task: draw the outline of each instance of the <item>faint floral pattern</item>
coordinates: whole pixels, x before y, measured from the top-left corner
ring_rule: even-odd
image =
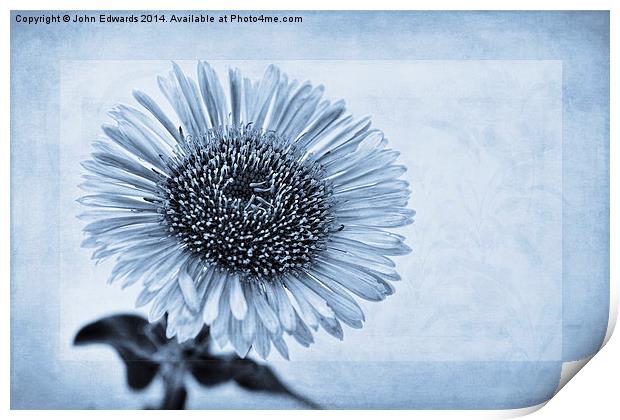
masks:
[[[517,267],[528,267],[530,272],[544,273],[545,264],[558,263],[545,260],[545,243],[557,243],[553,231],[540,229],[541,220],[557,225],[562,193],[549,184],[549,175],[544,175],[545,166],[557,165],[550,153],[557,144],[545,142],[546,138],[558,138],[543,132],[531,132],[526,124],[502,125],[500,131],[494,129],[497,122],[476,120],[464,126],[454,126],[450,122],[434,120],[428,126],[430,130],[437,130],[452,140],[453,160],[460,176],[456,182],[449,174],[434,171],[432,165],[421,162],[414,170],[414,181],[420,202],[433,202],[440,211],[435,217],[422,220],[414,235],[417,251],[413,257],[416,280],[412,285],[418,302],[433,300],[432,308],[416,320],[416,330],[432,334],[469,334],[463,345],[479,346],[476,340],[493,339],[497,354],[504,358],[540,359],[556,335],[552,334],[541,335],[541,326],[560,315],[541,307],[536,314],[529,311],[520,290]],[[532,99],[533,91],[524,94],[522,106]],[[471,302],[485,302],[484,306],[474,306]],[[435,191],[443,191],[441,198],[436,196]],[[506,133],[513,135],[506,139]]]

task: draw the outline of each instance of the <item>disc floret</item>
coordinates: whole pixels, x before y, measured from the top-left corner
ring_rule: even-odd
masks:
[[[160,184],[164,193],[161,210],[164,216],[164,223],[172,234],[189,250],[203,260],[227,270],[241,274],[246,278],[272,279],[289,271],[307,267],[324,248],[333,220],[332,212],[331,187],[322,177],[320,165],[310,160],[302,160],[304,154],[273,133],[244,127],[229,127],[212,131],[200,136],[187,136],[175,155],[169,161],[170,175]]]

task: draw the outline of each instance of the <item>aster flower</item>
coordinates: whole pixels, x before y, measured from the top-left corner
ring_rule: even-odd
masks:
[[[390,257],[409,253],[403,237],[387,230],[411,223],[415,211],[405,208],[410,194],[407,181],[398,179],[407,169],[394,163],[400,153],[388,148],[383,132],[372,128],[369,118],[355,119],[346,113],[344,102],[323,99],[323,87],[289,80],[276,66],[269,66],[259,82],[242,77],[240,70],[229,70],[228,96],[209,63],[198,62],[196,83],[175,64],[167,77],[158,77],[159,86],[177,115],[168,116],[154,100],[140,90],[132,94],[143,110],[120,104],[109,113],[116,124],[103,124],[104,137],[93,142],[92,159],[83,162],[86,194],[77,201],[91,208],[80,216],[88,221],[84,246],[94,248],[93,260],[116,259],[109,281],[127,286],[142,281],[142,290],[137,300],[138,307],[150,304],[149,321],[154,322],[167,314],[167,336],[182,342],[196,337],[206,323],[219,346],[230,344],[242,358],[253,348],[265,359],[272,345],[287,359],[288,349],[283,337],[288,334],[305,347],[313,342],[312,331],[321,328],[342,340],[342,324],[361,329],[365,317],[354,296],[370,301],[380,301],[395,292],[392,283],[400,278]]]

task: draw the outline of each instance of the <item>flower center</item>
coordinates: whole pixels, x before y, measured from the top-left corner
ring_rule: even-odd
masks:
[[[161,185],[165,195],[161,210],[170,232],[194,254],[219,267],[242,274],[244,278],[268,278],[306,266],[323,250],[333,221],[330,184],[322,178],[320,165],[308,160],[302,160],[302,153],[274,134],[240,127],[214,130],[201,137],[187,137],[174,158],[169,161],[170,175]]]

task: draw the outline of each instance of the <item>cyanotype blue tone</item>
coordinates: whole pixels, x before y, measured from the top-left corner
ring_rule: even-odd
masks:
[[[381,302],[359,302],[366,318],[362,329],[345,328],[342,342],[319,330],[309,349],[287,339],[289,361],[272,351],[265,361],[290,388],[324,408],[383,408],[494,409],[531,406],[547,400],[555,393],[563,363],[595,354],[606,332],[608,313],[608,208],[609,34],[607,13],[303,12],[304,23],[293,25],[64,25],[30,26],[16,23],[12,13],[12,157],[12,408],[139,408],[160,398],[162,383],[156,382],[138,395],[126,387],[123,368],[114,352],[104,347],[73,347],[73,337],[84,324],[113,313],[132,311],[141,289],[135,286],[125,290],[105,284],[114,266],[113,260],[94,265],[89,250],[82,248],[84,222],[74,217],[85,209],[75,200],[85,194],[77,187],[85,170],[79,165],[93,152],[91,142],[102,135],[101,124],[114,122],[107,113],[119,103],[138,106],[131,90],[144,91],[170,115],[175,115],[158,87],[157,76],[168,74],[173,59],[184,73],[195,78],[196,58],[207,59],[221,78],[229,68],[240,68],[247,77],[257,81],[272,63],[291,78],[325,86],[324,96],[333,103],[345,98],[347,111],[358,118],[368,115],[400,154],[396,163],[409,169],[402,177],[413,191],[408,206],[416,210],[415,223],[396,230],[413,250],[411,254],[394,258],[401,281],[394,283],[395,293]],[[250,393],[230,382],[205,391],[192,382],[188,408],[306,408],[297,401],[283,396]],[[214,350],[224,355],[234,351],[231,345]]]
[[[84,247],[93,248],[93,259],[98,263],[117,257],[109,282],[129,286],[144,280],[136,306],[150,305],[149,322],[157,322],[166,315],[166,336],[182,343],[195,338],[207,324],[211,335],[223,349],[229,342],[242,359],[252,347],[264,359],[273,348],[287,360],[289,351],[284,336],[290,336],[307,348],[314,340],[311,330],[320,328],[336,338],[343,339],[342,324],[362,329],[365,316],[350,294],[375,303],[394,293],[393,282],[401,280],[391,257],[407,255],[412,250],[404,244],[405,237],[389,231],[412,223],[415,212],[406,207],[410,194],[407,182],[399,178],[407,167],[394,164],[400,153],[387,147],[388,141],[380,130],[373,129],[369,118],[355,119],[346,114],[345,102],[323,99],[324,87],[298,83],[272,64],[266,67],[263,78],[245,78],[239,69],[229,70],[229,100],[214,68],[205,60],[196,64],[197,82],[175,62],[167,76],[157,79],[162,92],[175,112],[171,118],[151,95],[134,89],[133,98],[152,114],[150,118],[132,106],[120,105],[109,111],[116,124],[102,126],[106,136],[93,143],[92,159],[83,162],[86,194],[77,200],[87,209],[79,217],[86,221]]]

